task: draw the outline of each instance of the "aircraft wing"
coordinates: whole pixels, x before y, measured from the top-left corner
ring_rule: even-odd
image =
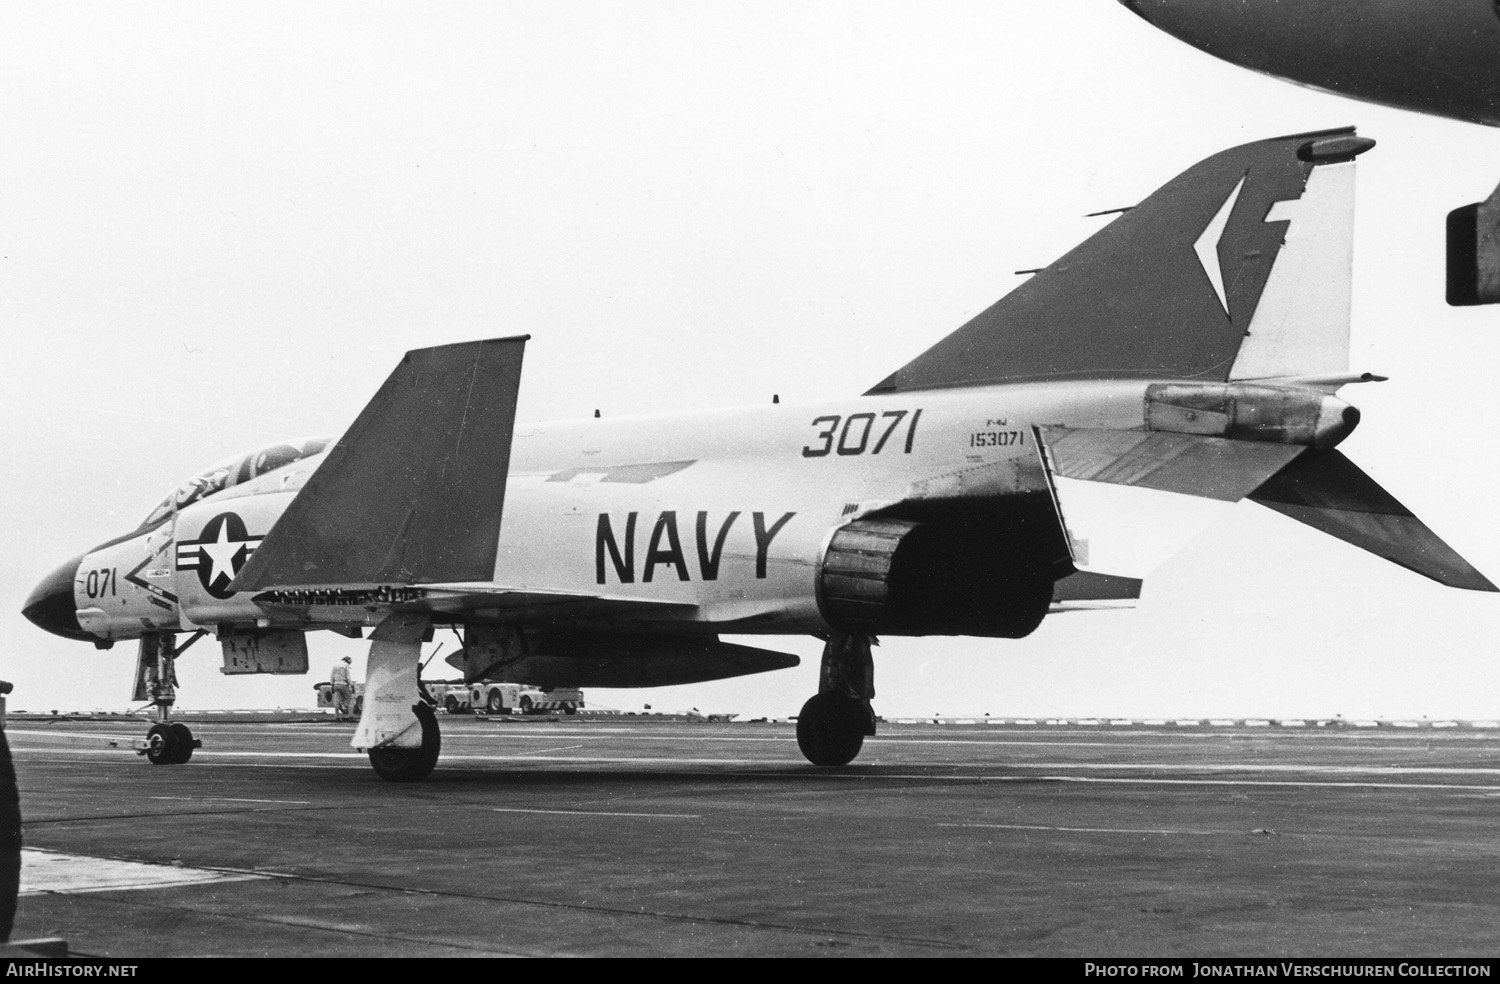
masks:
[[[406,356],[275,524],[233,582],[233,591],[318,587],[488,580],[493,577],[526,335],[416,350]]]
[[[354,606],[404,612],[470,612],[493,618],[543,615],[652,621],[692,611],[694,606],[592,592],[493,583],[525,337],[513,337],[410,351],[264,538],[233,584],[235,590],[256,591],[255,601],[262,609],[296,613],[311,621],[330,620]]]

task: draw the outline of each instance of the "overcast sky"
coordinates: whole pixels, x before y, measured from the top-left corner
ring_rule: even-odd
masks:
[[[103,652],[41,633],[18,614],[32,585],[61,562],[136,525],[173,485],[227,455],[284,437],[341,433],[407,348],[530,332],[519,415],[522,420],[758,404],[859,393],[1018,284],[1012,271],[1045,265],[1101,226],[1083,214],[1132,204],[1204,156],[1251,139],[1352,124],[1380,145],[1359,160],[1352,368],[1392,377],[1342,392],[1365,416],[1343,450],[1491,578],[1500,581],[1492,369],[1500,363],[1500,308],[1449,309],[1443,302],[1443,217],[1500,182],[1500,131],[1346,101],[1234,68],[1159,33],[1111,0],[838,2],[113,3],[11,1],[0,7],[0,316],[7,345],[0,391],[6,560],[0,568],[0,677],[17,683],[12,708],[126,708],[135,645]],[[1500,595],[1449,590],[1250,503],[1241,503],[1160,568],[1134,611],[1052,617],[1028,640],[885,639],[876,656],[880,713],[1500,717]],[[804,656],[800,669],[666,692],[591,691],[599,705],[789,715],[816,689],[818,642],[790,637],[758,642]],[[211,641],[180,661],[181,707],[307,706],[333,660],[364,647],[318,633],[309,677],[221,678]]]

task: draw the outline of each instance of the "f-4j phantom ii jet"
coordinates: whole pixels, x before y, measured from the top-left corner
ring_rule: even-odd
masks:
[[[1336,393],[1345,384],[1380,378],[1347,371],[1354,158],[1374,144],[1346,129],[1251,142],[1202,161],[861,396],[700,414],[513,427],[525,337],[521,336],[410,351],[341,440],[284,444],[234,459],[183,484],[136,529],[67,562],[38,586],[23,610],[42,629],[100,645],[139,639],[138,695],[161,709],[145,745],[153,763],[184,762],[195,742],[169,715],[175,656],[209,632],[222,643],[226,672],[305,672],[307,631],[372,632],[363,713],[353,740],[386,780],[425,779],[440,754],[437,718],[419,696],[419,648],[437,625],[461,631],[465,679],[522,680],[543,686],[656,686],[724,678],[794,665],[797,657],[720,641],[720,634],[812,634],[825,640],[820,685],[797,719],[798,745],[813,764],[846,765],[875,730],[872,642],[877,635],[959,635],[1021,639],[1051,612],[1137,596],[1140,580],[1086,569],[1059,486],[1103,482],[1230,501],[1247,497],[1449,586],[1494,592],[1490,583],[1335,448],[1360,418]]]

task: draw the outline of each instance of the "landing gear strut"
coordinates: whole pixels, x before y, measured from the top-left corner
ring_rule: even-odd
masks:
[[[862,748],[863,738],[876,734],[875,717],[871,701],[874,697],[872,636],[834,632],[827,640],[823,653],[819,692],[805,703],[799,715],[796,730],[799,747],[808,761],[821,766],[843,766],[853,760]]]
[[[176,648],[174,635],[170,633],[149,633],[141,636],[134,699],[138,701],[147,700],[156,708],[157,723],[149,729],[145,742],[137,749],[154,765],[182,764],[188,762],[194,750],[202,744],[183,723],[169,721],[171,708],[175,702],[176,677],[175,672],[175,658],[205,633],[199,631],[180,649]]]

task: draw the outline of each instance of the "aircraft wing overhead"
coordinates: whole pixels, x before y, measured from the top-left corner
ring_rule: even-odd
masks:
[[[1347,368],[1347,296],[1347,250],[1352,230],[1352,181],[1311,181],[1315,171],[1337,171],[1375,143],[1344,129],[1307,133],[1244,144],[1201,161],[871,389],[874,394],[1018,382],[1161,378],[1213,381],[1285,374],[1286,370],[1258,349],[1269,322],[1277,325],[1277,337],[1299,339],[1297,372],[1342,371]],[[1331,299],[1313,314],[1318,324],[1298,324],[1300,303],[1306,293],[1297,283],[1311,284]],[[1337,281],[1300,275],[1315,258],[1344,271]],[[1253,325],[1264,295],[1269,299],[1266,316]],[[1288,269],[1271,290],[1272,272],[1280,266]]]
[[[231,586],[235,592],[287,587],[477,581],[493,579],[524,345],[527,335],[414,350],[405,357],[271,529]]]
[[[1308,451],[1249,495],[1249,499],[1448,586],[1483,591],[1500,590],[1429,529],[1406,508],[1338,450]]]

